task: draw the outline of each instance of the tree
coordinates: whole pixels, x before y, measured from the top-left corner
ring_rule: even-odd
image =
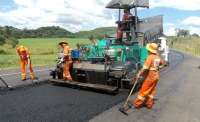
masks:
[[[11,37],[11,30],[9,26],[5,26],[4,30],[4,34],[5,38],[7,38]]]
[[[5,43],[5,39],[3,35],[0,35],[0,45],[6,44]]]
[[[190,36],[190,31],[189,30],[181,29],[176,29],[176,33],[177,37],[186,37]]]
[[[200,36],[196,33],[192,34],[192,37],[198,37]]]
[[[12,48],[15,48],[19,42],[16,38],[11,37],[11,38],[6,39],[6,43],[12,46]]]
[[[90,35],[89,38],[90,42],[91,41],[95,39],[93,35]]]
[[[4,26],[6,27],[1,27],[0,30],[0,45],[6,44],[4,43],[11,45],[14,49],[18,43],[18,41],[12,34],[12,32],[14,28],[10,26]]]

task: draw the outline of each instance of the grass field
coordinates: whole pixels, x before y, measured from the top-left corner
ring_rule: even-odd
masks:
[[[55,61],[58,50],[59,52],[58,43],[61,41],[66,39],[63,38],[31,38],[29,39],[23,39],[19,40],[19,45],[23,45],[29,48],[31,55],[32,61],[34,66],[38,66],[53,65],[55,64]],[[174,43],[170,43],[171,48],[173,48],[187,53],[196,56],[200,56],[200,38],[177,38],[173,37],[169,39]],[[3,45],[5,46],[0,46],[0,68],[3,69],[15,68],[19,67],[19,58],[16,54],[16,50],[7,45]],[[89,42],[88,39],[80,39],[76,38],[74,39],[67,39],[69,43],[72,48],[75,48],[77,43],[86,44],[90,43]]]
[[[170,43],[171,48],[173,48],[186,53],[196,56],[200,56],[200,38],[193,38],[195,37],[191,38],[174,38],[176,37],[169,39],[173,42]]]
[[[29,48],[31,55],[33,65],[36,66],[52,65],[55,64],[55,61],[57,53],[59,50],[58,43],[63,40],[66,38],[31,38],[29,39],[20,39],[19,41],[19,45],[23,45]],[[3,69],[15,68],[19,67],[19,58],[16,53],[16,49],[14,49],[7,45],[3,45],[5,46],[0,46],[0,68]],[[89,43],[88,39],[81,39],[75,38],[77,39],[66,39],[69,42],[70,46],[70,47],[75,48],[77,43],[85,44]]]

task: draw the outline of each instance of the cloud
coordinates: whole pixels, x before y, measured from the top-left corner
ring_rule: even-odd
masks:
[[[168,23],[164,24],[164,29],[165,29],[164,33],[169,36],[174,36],[176,32],[176,30],[177,28],[189,30],[190,32],[190,34],[196,33],[200,35],[200,17],[196,16],[191,16],[189,17],[188,17],[182,20],[179,21],[181,22],[173,23]]]
[[[177,28],[175,24],[173,23],[168,23],[164,24],[164,34],[168,36],[175,36],[176,34],[176,28]]]
[[[110,10],[105,8],[106,4],[111,0],[55,0],[57,1],[49,0],[13,0],[16,6],[13,10],[6,11],[2,12],[0,10],[0,19],[1,17],[0,25],[9,25],[14,26],[20,28],[30,28],[34,29],[43,26],[60,26],[71,31],[75,32],[81,30],[85,30],[92,29],[98,27],[115,26],[115,22],[117,19],[117,10]],[[174,1],[170,0],[150,0],[150,7],[166,7],[173,8],[190,11],[195,10],[200,10],[200,0],[178,0]],[[180,24],[184,25],[191,29],[196,30],[197,26],[199,27],[199,17],[190,17],[177,24]],[[174,29],[177,23],[174,23],[174,25],[170,25],[165,24],[166,28],[166,33],[170,34],[174,33]]]
[[[60,26],[74,32],[76,31],[83,30],[92,29],[97,27],[108,26],[114,26],[115,24],[115,17],[111,11],[105,9],[105,6],[108,1],[106,0],[86,0],[82,1],[78,0],[58,0],[54,1],[44,0],[13,0],[17,7],[17,9],[11,11],[5,12],[0,12],[0,18],[4,18],[4,19],[5,21],[2,21],[0,23],[2,25],[10,24],[8,25],[16,26],[20,28],[37,28],[43,26],[49,26],[53,25]],[[5,22],[7,19],[8,21],[9,22]]]
[[[196,10],[200,10],[199,4],[200,6],[200,0],[150,0],[150,7],[166,7],[173,8],[181,10],[188,10],[192,11]]]
[[[191,16],[186,18],[180,23],[185,26],[186,26],[186,29],[190,30],[191,35],[192,34],[195,33],[200,34],[200,16]]]
[[[187,29],[189,29],[191,34],[194,34],[195,33],[200,35],[200,28],[198,27],[193,27],[191,26]]]
[[[182,24],[192,26],[198,26],[200,29],[200,15],[199,17],[197,16],[193,16],[189,17],[182,21]]]

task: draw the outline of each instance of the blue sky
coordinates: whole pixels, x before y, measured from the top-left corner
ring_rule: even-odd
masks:
[[[52,26],[50,25],[60,26],[66,29],[70,30],[74,32],[81,30],[88,30],[93,29],[97,27],[108,26],[114,26],[117,18],[117,10],[111,10],[105,9],[105,5],[110,1],[108,0],[58,0],[54,1],[44,0],[0,0],[0,16],[1,20],[0,22],[0,26],[11,25],[20,28],[37,28],[43,26]],[[141,18],[150,16],[159,15],[164,15],[164,30],[167,35],[173,35],[175,32],[175,28],[189,29],[192,33],[196,33],[200,34],[200,0],[178,0],[174,1],[164,0],[150,0],[150,9],[143,9],[139,11],[139,15]]]

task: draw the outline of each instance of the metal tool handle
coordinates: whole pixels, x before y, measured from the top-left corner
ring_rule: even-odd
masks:
[[[9,86],[0,75],[0,80],[8,89],[9,87]],[[1,69],[0,68],[0,70],[1,70]]]
[[[123,107],[126,107],[130,98],[130,97],[132,94],[139,80],[139,78],[137,78],[129,94]]]

